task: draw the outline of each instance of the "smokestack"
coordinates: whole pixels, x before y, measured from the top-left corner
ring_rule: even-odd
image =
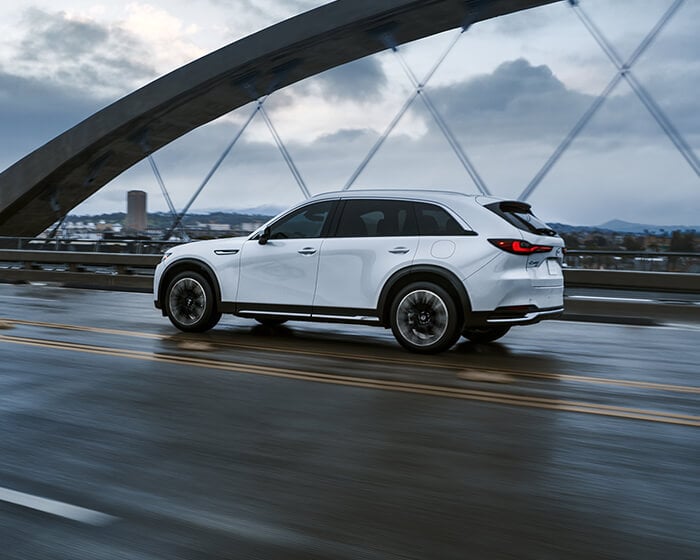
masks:
[[[145,231],[147,228],[147,193],[139,190],[132,190],[127,192],[127,204],[126,229],[138,231]]]

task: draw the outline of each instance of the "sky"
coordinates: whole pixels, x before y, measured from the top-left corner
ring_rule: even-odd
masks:
[[[17,0],[0,5],[0,170],[7,167],[103,107],[176,68],[265,27],[326,3],[319,0],[149,0],[130,2]],[[464,32],[425,90],[489,189],[500,198],[517,198],[617,71],[565,1],[475,24]],[[623,80],[530,197],[535,212],[546,221],[595,226],[612,219],[660,225],[700,225],[700,179]],[[413,91],[395,53],[383,52],[294,84],[271,95],[264,105],[312,194],[341,189]],[[700,157],[700,2],[687,0],[631,71]],[[476,194],[478,190],[420,99],[416,100],[352,188],[438,188]],[[194,212],[249,209],[277,210],[304,198],[263,121],[257,116],[190,210]],[[176,209],[181,210],[254,108],[249,104],[186,135],[153,154]],[[581,5],[625,60],[669,7],[672,0],[581,0]],[[70,212],[80,214],[125,211],[127,190],[146,190],[149,212],[168,209],[148,162],[142,160]],[[420,80],[460,31],[453,30],[400,47],[399,52]]]

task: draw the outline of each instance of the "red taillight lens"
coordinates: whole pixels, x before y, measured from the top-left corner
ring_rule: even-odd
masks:
[[[510,253],[522,255],[529,255],[535,253],[540,253],[552,251],[553,246],[538,245],[534,245],[526,241],[513,239],[489,239],[489,242],[500,249]]]

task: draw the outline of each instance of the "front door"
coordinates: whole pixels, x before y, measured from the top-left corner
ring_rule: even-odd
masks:
[[[326,201],[308,205],[287,214],[271,225],[267,236],[267,243],[263,244],[255,239],[246,242],[241,250],[240,273],[237,301],[241,312],[245,311],[288,312],[303,316],[309,315],[314,296],[320,251],[323,242],[322,233],[334,201]]]

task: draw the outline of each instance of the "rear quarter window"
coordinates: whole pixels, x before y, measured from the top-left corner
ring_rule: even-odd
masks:
[[[420,235],[425,236],[443,236],[466,235],[472,235],[473,232],[465,230],[457,221],[457,220],[444,209],[436,205],[425,203],[415,203],[416,216]]]

